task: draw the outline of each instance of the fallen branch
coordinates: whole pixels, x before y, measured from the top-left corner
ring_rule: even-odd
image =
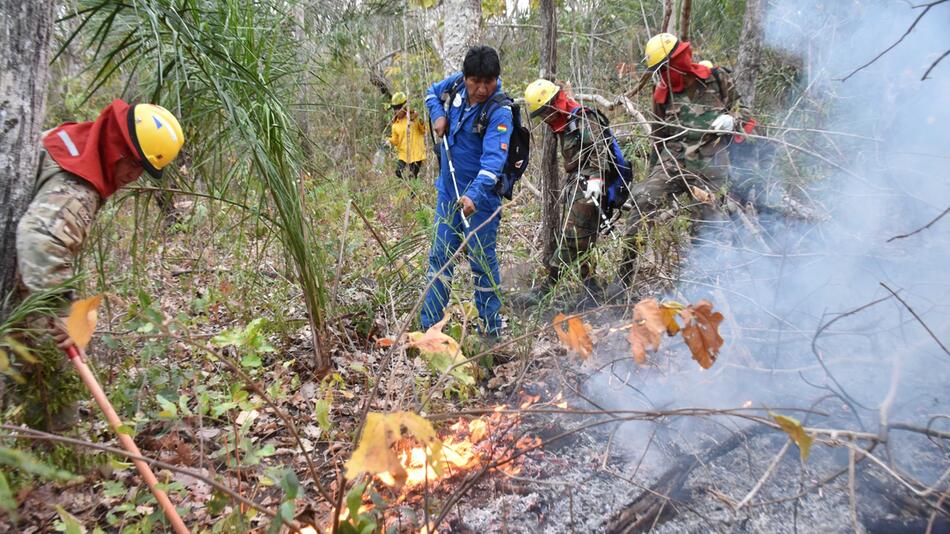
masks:
[[[759,491],[764,484],[771,476],[778,465],[791,446],[792,440],[788,439],[778,453],[776,455],[764,473],[745,497],[734,507],[735,511],[738,511],[746,505]]]

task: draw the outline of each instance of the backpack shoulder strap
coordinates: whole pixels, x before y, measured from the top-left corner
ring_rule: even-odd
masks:
[[[506,106],[512,106],[513,120],[514,118],[514,101],[510,96],[503,92],[499,92],[491,96],[485,103],[477,119],[476,128],[477,133],[483,135],[487,130],[491,117],[498,108]]]
[[[443,107],[446,112],[457,94],[460,91],[464,81],[464,76],[459,76],[452,84],[449,88],[440,95],[440,100],[442,101]]]

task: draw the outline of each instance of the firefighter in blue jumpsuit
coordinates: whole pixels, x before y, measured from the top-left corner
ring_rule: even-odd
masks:
[[[426,295],[420,319],[424,330],[441,320],[449,297],[454,266],[447,264],[468,233],[474,232],[467,244],[467,257],[473,273],[475,289],[474,298],[481,321],[481,332],[491,336],[500,335],[500,276],[496,248],[496,239],[500,221],[501,198],[494,190],[505,164],[512,127],[512,114],[509,106],[494,107],[483,132],[477,131],[478,119],[487,100],[501,90],[499,58],[495,50],[487,46],[474,46],[466,53],[462,71],[430,86],[425,100],[435,133],[446,136],[455,170],[454,183],[444,146],[440,143],[440,174],[437,180],[436,230],[429,257],[427,281],[433,281]],[[444,110],[443,96],[447,96],[448,112]],[[464,225],[462,212],[469,225]]]

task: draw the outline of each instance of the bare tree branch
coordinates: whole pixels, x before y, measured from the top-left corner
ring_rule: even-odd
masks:
[[[840,80],[842,82],[846,81],[856,73],[871,65],[898,45],[911,33],[919,22],[927,13],[930,9],[938,5],[947,1],[948,0],[936,0],[927,4],[916,6],[913,7],[916,8],[925,7],[924,11],[919,15],[900,38],[887,48],[866,63],[862,65]]]
[[[925,72],[921,79],[921,81],[928,79],[928,76],[933,69],[948,55],[950,55],[950,48],[935,60]]]
[[[888,286],[880,281],[880,285],[893,295],[914,317],[948,356],[950,356],[950,351],[940,340],[929,327],[920,317],[909,304],[902,299],[899,295]]]

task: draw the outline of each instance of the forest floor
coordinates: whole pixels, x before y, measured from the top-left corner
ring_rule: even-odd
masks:
[[[382,205],[360,230],[357,214],[347,213],[334,285],[334,312],[328,320],[333,371],[318,377],[312,363],[313,349],[302,301],[268,242],[249,231],[236,241],[228,236],[231,213],[215,214],[212,204],[179,200],[180,222],[156,232],[145,263],[129,252],[111,274],[128,283],[130,271],[147,273],[144,283],[117,284],[100,315],[98,341],[91,350],[99,377],[145,455],[166,462],[156,472],[193,531],[266,531],[273,513],[286,501],[288,469],[301,490],[293,500],[296,520],[329,532],[335,503],[349,492],[341,521],[357,530],[373,524],[400,532],[417,532],[428,522],[442,532],[708,532],[847,531],[858,518],[872,532],[926,526],[927,514],[887,478],[861,475],[859,499],[849,498],[849,476],[821,482],[842,465],[840,455],[826,454],[802,467],[781,431],[724,421],[700,428],[684,427],[643,393],[651,381],[674,392],[695,386],[679,376],[696,369],[683,342],[667,345],[642,368],[633,364],[626,336],[631,324],[631,302],[576,309],[583,296],[578,280],[567,279],[554,299],[524,312],[508,309],[508,334],[501,345],[487,348],[473,332],[467,307],[456,305],[447,332],[460,340],[464,355],[477,361],[467,385],[436,371],[414,350],[392,345],[422,287],[419,277],[427,249],[424,185],[420,181]],[[161,512],[129,463],[90,451],[80,453],[39,445],[39,452],[82,476],[69,482],[31,482],[20,486],[16,524],[9,516],[0,520],[0,529],[30,533],[66,528],[74,520],[89,530],[136,532],[159,526]],[[363,475],[341,487],[342,476],[366,412],[416,411],[433,422],[453,461],[440,476],[412,455],[418,444],[406,439],[397,446],[410,480],[399,490]],[[529,191],[524,191],[506,210],[499,247],[506,295],[518,294],[542,275]],[[581,313],[597,348],[585,359],[561,346],[550,324],[555,312]],[[648,258],[633,299],[665,291],[677,254]],[[82,423],[68,435],[93,444],[115,446],[117,442],[91,402],[82,402]],[[463,304],[472,288],[467,268],[457,269],[455,298]],[[774,460],[774,473],[758,490],[755,504],[738,505]],[[596,260],[607,267],[618,252],[615,243],[602,243]],[[252,501],[259,511],[232,500],[224,489]],[[282,317],[250,328],[254,318]],[[598,275],[606,282],[614,271],[605,266]],[[630,513],[651,497],[657,502]],[[704,379],[711,383],[723,368]]]

